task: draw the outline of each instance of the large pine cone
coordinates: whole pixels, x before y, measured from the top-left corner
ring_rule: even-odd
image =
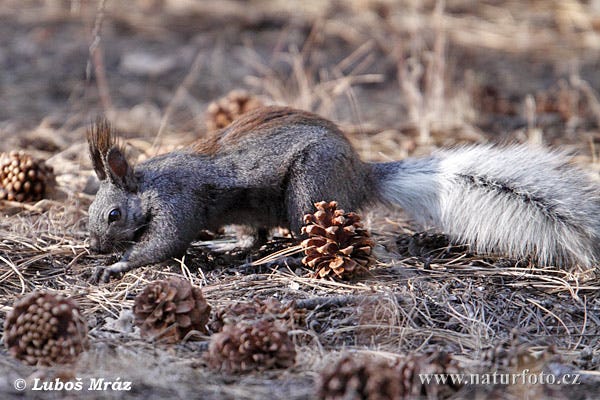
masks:
[[[447,384],[438,384],[434,376],[429,384],[422,384],[419,374],[458,374],[460,371],[449,355],[440,352],[436,352],[428,355],[411,355],[407,359],[393,363],[383,360],[370,359],[360,356],[346,355],[335,364],[323,370],[319,379],[317,392],[320,399],[332,400],[337,399],[348,399],[367,400],[431,398],[441,399],[451,396],[461,387],[448,379]]]
[[[50,365],[74,362],[82,351],[88,347],[87,324],[83,318],[75,301],[66,297],[42,291],[34,291],[16,302],[12,310],[8,314],[4,326],[4,343],[12,356],[31,365]]]
[[[245,372],[278,368],[288,368],[294,364],[296,354],[295,347],[284,326],[277,321],[264,320],[246,321],[235,324],[226,324],[218,334],[212,335],[207,355],[209,365],[213,368],[231,372]]]
[[[38,201],[44,197],[47,186],[53,178],[52,168],[48,166],[42,161],[35,160],[29,155],[23,152],[12,151],[9,153],[4,153],[0,154],[0,200],[5,200],[23,202]]]
[[[374,259],[371,253],[374,243],[368,231],[364,229],[359,215],[352,212],[346,213],[342,210],[337,208],[337,201],[314,203],[318,211],[313,214],[305,214],[304,219],[304,226],[301,231],[310,237],[301,243],[306,255],[301,261],[316,271],[314,277],[323,278],[332,276],[348,280],[356,275],[364,274],[373,263]]]
[[[264,105],[260,99],[242,90],[233,90],[224,97],[210,103],[207,109],[206,122],[208,131],[214,131],[226,127],[243,114],[249,111],[263,106]]]
[[[285,304],[274,298],[270,298],[265,300],[256,299],[251,302],[239,302],[223,308],[219,309],[211,320],[209,327],[212,332],[220,332],[226,324],[234,325],[242,321],[253,321],[261,319],[263,320],[278,321],[289,328],[294,329],[299,326],[304,317],[303,313],[299,310],[295,309],[295,303],[292,301]]]
[[[211,308],[203,297],[201,289],[194,287],[186,280],[179,278],[168,278],[168,279],[149,283],[140,294],[136,296],[134,303],[135,324],[140,327],[142,336],[171,343],[182,340],[190,331],[195,330],[206,333],[206,325],[208,321]]]

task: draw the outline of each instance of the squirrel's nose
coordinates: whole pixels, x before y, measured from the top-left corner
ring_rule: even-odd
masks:
[[[100,250],[100,242],[98,238],[93,236],[91,237],[90,238],[90,248],[92,251],[99,252]]]

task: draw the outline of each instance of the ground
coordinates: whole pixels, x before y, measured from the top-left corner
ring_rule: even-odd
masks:
[[[378,243],[378,263],[367,276],[344,282],[312,279],[306,268],[294,262],[240,267],[283,248],[276,242],[252,253],[216,254],[200,244],[191,247],[184,259],[140,268],[102,286],[88,282],[95,266],[116,261],[119,255],[102,256],[89,252],[86,229],[87,209],[93,198],[94,177],[86,151],[85,130],[98,115],[105,115],[116,127],[136,161],[184,145],[207,135],[207,104],[239,88],[269,103],[290,105],[319,113],[340,125],[365,160],[380,161],[429,154],[433,149],[467,143],[528,143],[563,149],[574,155],[574,161],[597,179],[600,114],[600,3],[596,1],[467,1],[359,0],[337,1],[247,1],[137,0],[133,1],[1,0],[0,11],[0,152],[23,150],[53,166],[57,189],[38,203],[0,202],[0,321],[2,325],[15,300],[37,288],[65,293],[78,301],[90,329],[90,348],[73,366],[44,368],[26,366],[0,349],[0,397],[5,398],[122,398],[119,392],[88,393],[16,392],[14,379],[100,377],[133,382],[126,398],[314,398],[320,372],[347,352],[394,360],[435,351],[447,351],[463,371],[489,373],[498,370],[520,371],[527,367],[557,374],[582,374],[580,386],[520,385],[463,387],[453,398],[548,398],[593,399],[600,390],[600,318],[599,278],[596,270],[577,267],[565,270],[468,252],[464,247],[441,246],[399,213],[378,208],[363,210],[364,221]],[[292,368],[245,374],[230,374],[209,369],[204,361],[208,337],[175,345],[151,342],[114,322],[126,317],[135,297],[150,280],[183,275],[201,289],[215,311],[239,301],[274,298],[303,305],[304,321],[291,332],[298,353]]]

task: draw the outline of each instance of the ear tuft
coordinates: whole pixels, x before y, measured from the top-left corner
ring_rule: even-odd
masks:
[[[106,119],[98,117],[87,132],[87,138],[91,160],[96,174],[100,180],[104,180],[107,178],[104,160],[109,150],[115,145],[112,128]]]

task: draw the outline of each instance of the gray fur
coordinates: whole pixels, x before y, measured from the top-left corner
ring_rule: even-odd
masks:
[[[474,244],[480,251],[495,251],[518,257],[532,255],[542,262],[594,264],[600,257],[598,241],[600,234],[598,188],[580,171],[569,165],[562,154],[531,150],[518,146],[502,148],[479,146],[442,151],[429,158],[377,164],[363,163],[340,132],[323,120],[313,115],[311,123],[256,125],[250,134],[237,136],[213,154],[202,154],[192,150],[177,151],[153,158],[139,165],[124,179],[104,179],[89,213],[89,228],[94,249],[104,252],[124,244],[128,248],[119,263],[96,270],[95,278],[107,281],[111,275],[182,254],[202,229],[214,230],[226,224],[240,224],[255,228],[286,226],[299,233],[303,214],[312,211],[314,201],[335,200],[346,210],[356,210],[378,201],[400,206],[423,223],[431,223],[460,241]],[[108,212],[116,207],[123,210],[121,221],[108,223]],[[223,142],[235,134],[221,132]]]
[[[486,146],[474,146],[440,151],[428,160],[413,160],[377,165],[374,170],[381,181],[381,196],[389,202],[397,204],[425,224],[430,223],[461,242],[472,244],[480,252],[495,252],[517,257],[531,256],[541,264],[571,265],[576,263],[587,266],[598,263],[600,255],[600,190],[586,174],[572,165],[564,154],[519,146],[498,147]]]

